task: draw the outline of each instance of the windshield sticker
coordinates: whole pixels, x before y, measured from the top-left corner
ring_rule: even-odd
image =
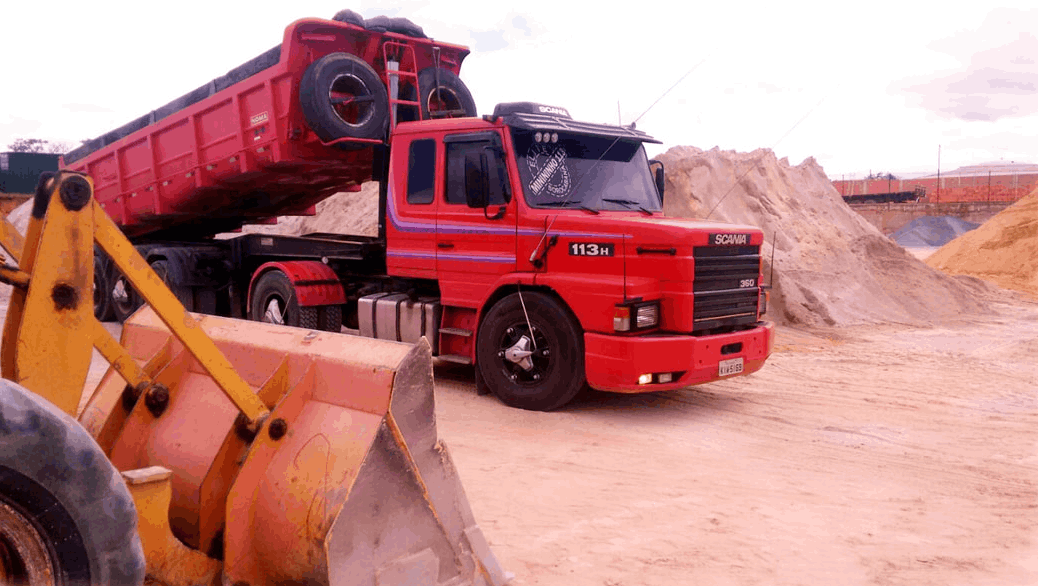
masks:
[[[540,195],[543,190],[557,199],[567,195],[571,186],[571,180],[569,171],[565,163],[567,156],[565,149],[559,145],[532,144],[527,155],[527,162],[533,178],[529,186],[535,195]]]

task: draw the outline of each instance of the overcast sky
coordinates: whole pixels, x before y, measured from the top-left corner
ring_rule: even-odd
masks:
[[[160,106],[281,42],[284,27],[300,17],[330,17],[344,7],[369,17],[381,14],[410,18],[435,39],[470,46],[461,74],[483,115],[498,102],[528,100],[566,107],[574,117],[596,122],[633,122],[665,143],[650,154],[678,145],[746,151],[767,147],[796,164],[813,156],[833,179],[883,171],[905,174],[935,172],[940,145],[942,170],[991,161],[1038,162],[1038,14],[1033,2],[955,3],[919,2],[645,2],[603,3],[533,0],[520,2],[359,0],[350,5],[321,1],[241,3],[189,0],[154,2],[10,1],[0,11],[0,151],[19,136],[64,141],[74,146]]]

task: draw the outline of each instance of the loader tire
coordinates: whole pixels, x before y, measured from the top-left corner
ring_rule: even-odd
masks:
[[[299,93],[300,105],[307,124],[320,139],[327,142],[342,138],[385,139],[388,125],[388,94],[383,82],[373,68],[356,56],[344,53],[332,53],[317,60],[308,67],[301,81]]]
[[[529,410],[548,411],[561,407],[571,401],[586,385],[584,366],[583,332],[569,310],[553,297],[539,292],[524,292],[520,302],[520,293],[514,293],[502,299],[490,308],[479,328],[477,339],[477,368],[491,392],[507,405]],[[523,351],[531,351],[527,362],[522,356]]]
[[[249,316],[251,320],[310,329],[319,329],[318,307],[300,307],[295,293],[295,289],[290,279],[282,272],[278,270],[272,270],[263,274],[256,283],[251,296],[251,302]]]
[[[422,118],[426,119],[466,117],[475,117],[477,113],[476,106],[471,94],[464,82],[456,74],[444,68],[430,67],[421,71],[418,76],[419,98]],[[439,77],[439,85],[436,84]]]
[[[114,317],[114,313],[112,305],[111,291],[105,269],[105,264],[100,257],[95,255],[94,262],[94,287],[93,291],[94,313],[95,318],[102,322],[111,321]]]
[[[0,584],[62,584],[72,586],[130,585],[142,583],[145,575],[145,557],[137,531],[137,517],[133,500],[121,476],[89,434],[79,423],[37,395],[8,380],[0,380]]]

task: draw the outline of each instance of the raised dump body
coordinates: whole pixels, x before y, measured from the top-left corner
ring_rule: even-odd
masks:
[[[365,21],[347,10],[332,20],[306,18],[286,27],[282,44],[158,109],[83,145],[63,158],[64,167],[89,174],[95,181],[97,201],[129,237],[173,235],[177,239],[204,237],[276,216],[308,213],[313,205],[334,193],[372,179],[375,146],[385,144],[389,110],[400,121],[436,116],[441,86],[467,97],[466,113],[474,116],[474,105],[457,76],[468,48],[427,39],[420,28],[405,20],[379,17]]]

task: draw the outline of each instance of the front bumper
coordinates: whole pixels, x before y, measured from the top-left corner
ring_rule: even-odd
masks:
[[[621,336],[590,333],[584,333],[586,375],[588,383],[594,389],[613,392],[632,393],[671,390],[754,372],[760,369],[770,354],[773,345],[774,325],[770,322],[758,322],[757,327],[739,332],[706,336],[676,335],[634,336]],[[718,376],[720,361],[743,357],[743,371],[736,375]],[[648,373],[679,373],[671,383],[638,384],[639,376]]]

